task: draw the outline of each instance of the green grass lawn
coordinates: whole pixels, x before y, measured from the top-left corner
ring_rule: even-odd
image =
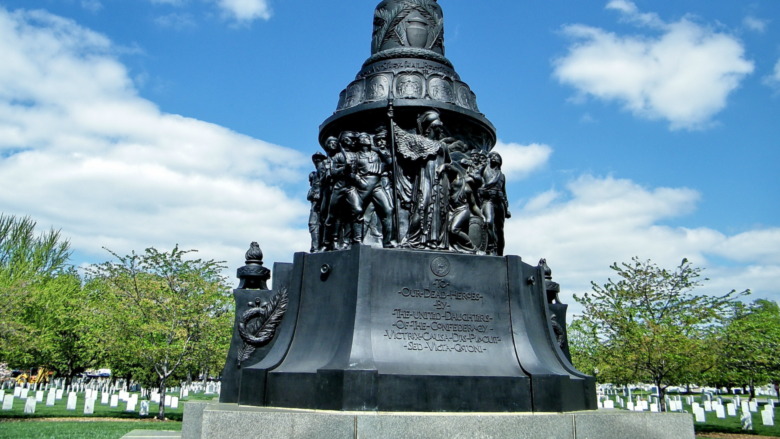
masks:
[[[129,419],[147,419],[154,418],[157,414],[160,405],[150,402],[150,416],[140,417],[138,411],[140,407],[140,398],[135,412],[125,412],[126,403],[120,401],[119,406],[115,408],[100,403],[100,398],[96,401],[94,415],[84,415],[84,394],[79,394],[76,410],[66,410],[67,402],[67,395],[60,400],[56,401],[54,406],[48,408],[44,401],[37,404],[35,414],[24,414],[24,401],[16,398],[13,410],[8,411],[0,410],[0,421],[8,419],[53,418],[74,417],[93,417],[98,418],[103,417]],[[187,401],[204,400],[212,400],[216,395],[191,394],[188,398],[181,400],[178,409],[165,408],[165,414],[167,419],[181,422],[183,414],[183,403]]]
[[[118,439],[133,430],[154,430],[181,431],[181,422],[172,421],[160,422],[149,421],[137,422],[110,422],[40,421],[16,421],[5,419],[0,421],[0,439]]]
[[[79,394],[76,410],[66,410],[67,396],[57,401],[53,407],[47,407],[44,402],[36,404],[36,414],[24,414],[24,401],[16,399],[13,410],[7,411],[0,410],[0,439],[83,439],[118,439],[130,431],[139,429],[154,430],[181,431],[183,412],[183,403],[187,401],[206,400],[213,400],[215,395],[192,394],[187,398],[180,401],[179,409],[166,408],[166,422],[154,420],[159,408],[158,404],[150,403],[150,416],[140,417],[138,412],[124,412],[125,403],[120,402],[119,407],[115,408],[100,403],[100,398],[96,402],[94,415],[83,415],[84,401],[84,394]],[[80,418],[72,421],[61,419],[54,421],[47,421],[39,418]],[[105,418],[115,418],[120,420],[111,422]],[[94,419],[94,421],[84,420],[82,419]],[[140,399],[137,408],[140,408]]]

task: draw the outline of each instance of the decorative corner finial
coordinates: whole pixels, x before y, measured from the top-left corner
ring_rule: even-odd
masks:
[[[249,249],[245,255],[245,265],[237,270],[237,276],[240,281],[238,289],[255,289],[268,290],[267,283],[271,276],[270,270],[263,266],[263,252],[257,242],[252,242]]]

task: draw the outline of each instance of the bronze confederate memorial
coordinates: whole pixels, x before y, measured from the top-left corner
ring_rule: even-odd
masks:
[[[483,412],[562,412],[596,409],[595,382],[571,366],[566,345],[565,310],[545,262],[531,266],[516,256],[504,255],[504,220],[510,217],[500,154],[491,151],[496,142],[495,128],[478,109],[476,96],[445,56],[442,7],[434,0],[384,0],[376,7],[370,57],[339,96],[336,111],[320,125],[319,140],[322,150],[313,154],[309,193],[311,246],[308,253],[297,253],[292,264],[275,263],[273,291],[266,288],[271,272],[263,266],[262,251],[254,242],[239,273],[235,330],[223,377],[220,402],[254,406],[348,411]]]

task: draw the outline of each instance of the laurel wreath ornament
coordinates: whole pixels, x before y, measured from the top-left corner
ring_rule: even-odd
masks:
[[[247,360],[256,349],[264,346],[271,342],[275,335],[276,331],[284,316],[287,310],[289,300],[286,288],[282,288],[279,293],[273,296],[270,301],[264,304],[258,299],[253,303],[249,304],[250,308],[242,314],[240,322],[238,324],[238,332],[244,343],[238,353],[237,357],[238,367],[241,368],[241,363]]]

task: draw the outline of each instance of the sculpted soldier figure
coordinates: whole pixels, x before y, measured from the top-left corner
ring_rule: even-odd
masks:
[[[489,161],[483,172],[483,183],[479,193],[482,203],[482,210],[488,230],[489,242],[489,252],[502,257],[505,244],[504,233],[504,227],[505,219],[511,217],[511,213],[509,212],[505,186],[505,177],[501,170],[502,162],[501,156],[495,152],[491,152],[488,157]]]
[[[320,232],[320,215],[322,210],[323,194],[323,182],[325,175],[325,163],[327,159],[323,154],[318,152],[311,157],[315,167],[315,171],[311,172],[309,176],[310,189],[307,195],[307,199],[311,204],[310,215],[308,223],[311,237],[311,243],[310,252],[315,252],[321,247]]]
[[[353,178],[360,201],[361,212],[356,221],[360,228],[362,242],[363,214],[369,203],[373,203],[373,205],[382,225],[383,247],[388,248],[396,246],[393,237],[393,210],[392,203],[382,184],[382,175],[385,165],[392,163],[392,158],[387,150],[383,150],[374,146],[371,137],[366,133],[360,133],[358,137],[356,157]]]
[[[448,232],[449,248],[454,251],[475,253],[477,249],[468,234],[470,222],[472,215],[482,218],[482,213],[475,197],[474,185],[477,184],[469,174],[468,169],[473,163],[463,155],[460,160],[444,165],[444,171],[449,181],[448,216]]]
[[[442,249],[447,247],[443,241],[445,233],[447,188],[442,185],[441,173],[445,163],[449,162],[449,152],[443,138],[443,124],[437,111],[429,109],[418,117],[418,135],[408,133],[396,125],[393,125],[397,146],[398,159],[403,161],[402,171],[397,179],[399,185],[397,189],[399,198],[411,208],[407,233],[402,243],[402,247],[437,249]]]
[[[362,208],[359,196],[355,187],[354,172],[356,162],[355,143],[356,133],[349,131],[343,131],[339,137],[339,146],[341,150],[332,157],[332,167],[331,171],[332,181],[330,200],[323,239],[323,249],[328,250],[334,250],[337,243],[346,244],[347,238],[341,233],[342,229],[346,229],[347,233],[351,231],[351,243],[360,243],[362,239],[362,221],[358,220],[362,213]]]

